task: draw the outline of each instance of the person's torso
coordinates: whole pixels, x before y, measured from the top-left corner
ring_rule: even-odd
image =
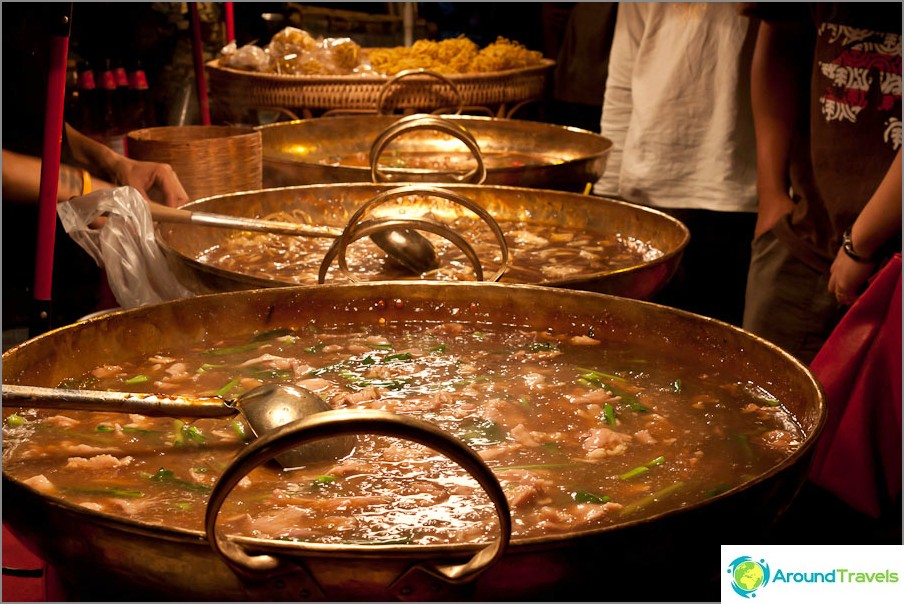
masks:
[[[829,259],[833,258],[841,241],[841,235],[853,222],[881,181],[901,144],[901,5],[897,3],[875,4],[814,4],[815,38],[809,105],[809,134],[807,145],[796,150],[792,181],[794,192],[800,199],[791,217],[791,227],[795,235],[813,251]]]
[[[638,40],[632,75],[632,115],[625,144],[620,181],[622,193],[628,198],[661,207],[738,211],[756,211],[755,178],[756,173],[755,148],[749,87],[749,72],[756,29],[751,20],[740,15],[734,3],[644,3],[636,8],[643,21],[642,37]]]

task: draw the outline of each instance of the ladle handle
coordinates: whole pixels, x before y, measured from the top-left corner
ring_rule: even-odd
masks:
[[[341,229],[333,227],[309,225],[211,213],[191,211],[181,208],[175,208],[155,203],[149,203],[151,216],[156,222],[191,224],[205,226],[218,227],[295,236],[336,238],[342,233]]]
[[[345,255],[348,245],[364,237],[369,236],[373,239],[375,235],[401,229],[414,229],[409,232],[419,235],[416,230],[422,230],[433,233],[445,238],[451,242],[463,252],[471,263],[478,281],[483,281],[483,270],[476,252],[470,244],[456,232],[447,226],[433,220],[419,219],[396,219],[384,217],[371,219],[348,226],[342,236],[336,239],[328,250],[321,264],[318,277],[318,284],[325,283],[326,276],[333,261],[338,256],[340,269],[350,281],[356,282],[360,281],[349,269]]]
[[[345,230],[334,227],[308,225],[210,213],[190,211],[182,208],[174,208],[150,202],[151,218],[159,222],[184,223],[284,235],[310,237],[325,237],[345,240]],[[434,260],[436,251],[432,249],[430,242],[419,233],[412,231],[407,234],[408,240],[419,241],[423,249],[428,249]],[[387,254],[409,267],[411,259],[405,256],[404,250],[381,246]],[[370,230],[368,234],[386,231],[384,230]],[[416,272],[421,272],[420,268],[412,268]],[[416,264],[424,259],[418,258]],[[345,267],[346,275],[350,275]],[[358,280],[350,276],[353,281]]]
[[[323,284],[328,269],[334,258],[338,257],[338,265],[350,280],[356,280],[348,268],[345,254],[347,246],[352,242],[368,233],[378,229],[385,230],[392,227],[378,224],[378,219],[360,222],[362,217],[373,208],[396,199],[410,195],[432,196],[448,200],[464,207],[477,215],[490,229],[495,236],[501,251],[502,259],[500,268],[490,277],[490,281],[498,281],[508,269],[509,261],[509,251],[505,236],[500,226],[490,213],[473,200],[459,192],[427,184],[414,184],[400,186],[382,191],[361,205],[349,219],[343,233],[332,244],[320,266],[319,283]],[[414,228],[423,228],[446,238],[462,250],[473,264],[479,281],[483,278],[479,260],[469,243],[450,228],[434,221],[419,219],[400,219],[395,221],[398,226],[410,226]]]
[[[475,578],[502,557],[510,541],[512,526],[510,511],[506,495],[493,472],[473,449],[433,424],[413,417],[377,410],[342,409],[318,413],[282,426],[251,443],[238,454],[216,482],[209,498],[205,518],[205,529],[209,543],[215,552],[236,571],[250,577],[266,577],[292,571],[292,565],[270,555],[249,555],[236,542],[225,537],[216,529],[216,521],[222,505],[233,488],[250,472],[263,463],[307,441],[316,440],[351,434],[375,434],[406,439],[422,444],[456,462],[478,481],[494,505],[500,529],[498,536],[494,541],[478,550],[470,560],[461,564],[420,564],[421,570],[433,576],[454,584],[467,582]]]
[[[399,119],[381,132],[372,144],[369,155],[371,170],[371,175],[373,182],[387,182],[393,179],[379,168],[379,159],[387,145],[392,141],[404,134],[418,130],[433,130],[448,134],[462,142],[471,152],[477,163],[476,167],[463,174],[450,176],[454,181],[481,184],[486,180],[487,173],[479,145],[471,132],[460,124],[436,115],[416,114]]]
[[[189,397],[174,395],[71,389],[29,386],[3,383],[2,388],[2,407],[31,406],[40,408],[90,411],[134,413],[151,416],[162,416],[208,418],[227,417],[237,414],[237,409],[218,397]],[[18,403],[13,406],[7,403]]]

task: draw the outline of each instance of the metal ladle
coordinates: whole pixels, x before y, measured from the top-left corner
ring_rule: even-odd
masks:
[[[296,236],[338,238],[345,232],[340,228],[325,226],[319,226],[193,211],[170,207],[155,203],[148,203],[152,219],[158,222],[190,224]],[[439,264],[435,248],[428,239],[413,229],[400,229],[391,231],[371,234],[371,239],[386,253],[404,267],[416,274],[422,274],[438,268]]]
[[[151,416],[206,418],[229,417],[240,413],[257,438],[279,427],[332,408],[326,402],[310,390],[292,385],[271,383],[256,387],[234,398],[153,394],[54,388],[6,384],[2,384],[2,400],[4,408],[13,402],[41,408],[134,413]],[[355,444],[355,437],[346,435],[305,443],[276,457],[276,461],[285,469],[303,466],[314,462],[339,459],[350,453]]]

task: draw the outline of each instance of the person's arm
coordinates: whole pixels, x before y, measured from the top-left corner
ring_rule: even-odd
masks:
[[[828,288],[842,304],[852,304],[859,296],[864,286],[877,267],[878,255],[895,234],[901,232],[902,210],[902,171],[901,151],[899,150],[883,179],[852,225],[850,232],[853,251],[862,260],[855,260],[843,248],[839,250],[832,265]]]
[[[155,201],[171,206],[179,206],[189,201],[188,196],[174,171],[170,165],[162,163],[134,160],[120,154],[108,147],[84,135],[69,124],[65,124],[67,140],[74,160],[94,174],[100,174],[107,180],[117,186],[131,186],[140,191],[146,199]]]
[[[805,69],[808,59],[807,50],[801,47],[801,41],[805,39],[802,27],[791,23],[765,21],[760,24],[751,67],[751,98],[756,139],[758,214],[754,237],[758,237],[769,230],[784,216],[792,210],[794,203],[789,194],[789,169],[793,130],[801,95],[807,93],[809,79]]]
[[[13,152],[5,149],[2,152],[2,194],[5,201],[37,204],[40,197],[41,173],[41,159],[36,157]],[[115,186],[110,183],[86,174],[82,168],[61,164],[59,174],[57,193],[57,202],[65,201],[73,197],[82,195],[90,191]]]

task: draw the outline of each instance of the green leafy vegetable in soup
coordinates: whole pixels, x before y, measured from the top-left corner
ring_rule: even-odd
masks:
[[[793,418],[764,385],[742,382],[665,350],[648,351],[658,362],[646,363],[644,351],[579,336],[492,326],[410,321],[404,325],[354,326],[319,325],[291,326],[129,359],[115,359],[82,375],[68,376],[60,385],[91,384],[91,388],[205,395],[235,395],[268,381],[290,382],[314,391],[335,408],[373,408],[413,415],[434,423],[475,449],[495,472],[511,504],[515,539],[590,530],[693,504],[736,487],[770,469],[801,445],[802,435]],[[233,533],[260,537],[338,543],[419,544],[486,540],[496,529],[493,507],[475,481],[452,462],[421,445],[394,438],[358,434],[355,450],[346,458],[285,471],[272,464],[253,470],[229,497],[220,516],[220,528]],[[165,526],[201,530],[209,490],[237,451],[246,446],[251,434],[238,418],[189,420],[109,413],[20,409],[4,410],[3,464],[6,473],[43,493],[98,511]]]

